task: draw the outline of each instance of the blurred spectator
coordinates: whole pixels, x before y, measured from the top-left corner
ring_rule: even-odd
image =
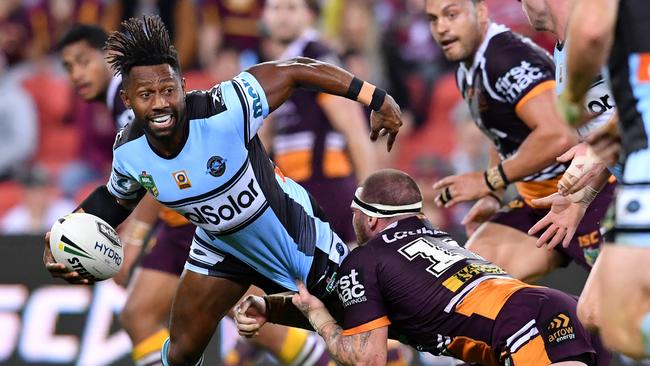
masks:
[[[9,72],[5,72],[5,60],[0,56],[0,103],[0,180],[9,179],[15,170],[29,162],[34,155],[37,147],[37,138],[38,130],[36,109],[32,99],[17,80]]]
[[[193,67],[196,61],[197,33],[199,14],[196,4],[196,0],[111,0],[114,2],[112,6],[112,12],[119,13],[122,19],[127,19],[144,15],[159,15],[165,24],[175,47],[178,53],[179,60],[182,68],[189,69]]]
[[[260,21],[265,1],[261,0],[198,0],[201,18],[200,45],[198,52],[200,61],[207,55],[209,58],[223,48],[232,48],[240,53],[242,68],[246,68],[260,61],[261,26]],[[200,62],[205,65],[205,61]]]
[[[409,109],[414,115],[414,119],[417,126],[421,125],[426,118],[433,83],[441,72],[448,70],[449,66],[442,56],[439,48],[432,39],[427,18],[424,10],[425,2],[420,0],[385,1],[383,12],[387,22],[383,42],[381,46],[389,83],[389,90],[403,109]]]
[[[474,122],[469,109],[464,101],[459,101],[451,113],[451,119],[454,123],[456,132],[456,143],[451,153],[450,157],[453,168],[452,174],[461,174],[476,171],[484,170],[488,165],[490,144],[485,136],[479,129]]]
[[[121,9],[118,5],[119,0],[30,0],[24,5],[28,15],[28,20],[32,38],[31,52],[34,57],[42,56],[53,51],[56,43],[71,26],[76,23],[87,24],[95,24],[100,26],[105,30],[115,30],[119,24],[121,13]]]
[[[0,220],[0,233],[5,234],[42,234],[49,230],[52,223],[56,221],[58,218],[71,212],[75,209],[74,203],[68,200],[62,199],[57,197],[50,181],[49,173],[42,167],[37,166],[23,170],[16,178],[22,189],[22,203],[10,209]]]
[[[205,58],[199,70],[195,70],[184,73],[186,84],[186,90],[208,90],[221,81],[229,80],[235,76],[241,71],[240,56],[239,51],[233,48],[223,48],[214,55]]]
[[[12,65],[20,61],[25,57],[26,49],[25,45],[27,44],[30,37],[30,31],[27,19],[27,14],[22,6],[20,0],[4,0],[0,2],[0,54],[4,54],[8,65]]]

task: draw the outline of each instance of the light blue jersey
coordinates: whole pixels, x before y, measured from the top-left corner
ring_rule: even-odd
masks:
[[[232,255],[275,283],[289,290],[296,290],[295,279],[299,278],[308,284],[319,280],[339,264],[347,254],[347,248],[326,222],[317,217],[314,204],[305,190],[295,182],[282,176],[269,159],[256,134],[269,110],[265,94],[261,86],[251,74],[243,72],[232,80],[220,84],[208,91],[190,92],[186,97],[189,132],[184,145],[178,155],[168,158],[162,157],[152,150],[144,134],[137,126],[129,125],[119,133],[114,149],[113,169],[108,185],[109,191],[118,198],[133,199],[145,189],[155,196],[158,201],[181,214],[198,227],[186,268],[207,275],[211,274],[208,268],[223,260],[223,253]]]

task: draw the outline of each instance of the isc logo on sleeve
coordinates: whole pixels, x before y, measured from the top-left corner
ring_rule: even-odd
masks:
[[[344,307],[363,302],[367,300],[365,293],[365,289],[362,283],[363,281],[363,273],[359,272],[355,269],[352,269],[348,275],[342,276],[339,280],[338,293],[339,291],[339,297]]]

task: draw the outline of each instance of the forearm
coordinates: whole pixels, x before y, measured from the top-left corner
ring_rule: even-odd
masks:
[[[503,169],[509,181],[512,182],[518,181],[526,177],[552,165],[556,162],[556,157],[563,154],[578,142],[576,133],[557,133],[536,129],[531,132],[515,154],[502,162]]]
[[[80,208],[85,212],[99,217],[106,221],[110,225],[115,228],[126,219],[137,202],[137,200],[132,202],[119,200],[110,194],[106,186],[99,186],[96,190],[91,193],[81,204],[77,210],[78,213]]]
[[[295,88],[305,88],[319,92],[345,97],[358,101],[367,106],[375,107],[377,111],[381,106],[378,99],[373,100],[374,94],[382,91],[367,83],[363,85],[362,89],[356,93],[349,93],[354,77],[351,73],[337,66],[304,57],[298,57],[285,61],[269,62],[256,65],[248,70],[261,84],[267,97],[270,110],[274,110],[291,96]]]
[[[607,59],[613,39],[614,27],[616,19],[616,11],[618,0],[595,0],[580,0],[575,6],[573,13],[573,21],[569,22],[568,37],[572,41],[568,43],[567,58],[567,83],[562,97],[573,103],[578,103],[584,96]]]
[[[325,341],[329,352],[335,359],[339,363],[346,365],[384,365],[386,362],[386,355],[379,352],[374,352],[370,349],[372,345],[369,341],[372,332],[366,332],[350,336],[346,336],[342,335],[343,330],[337,323],[331,323],[322,327],[319,333]],[[385,341],[383,346],[386,347]]]
[[[266,305],[266,314],[268,322],[272,323],[314,331],[313,328],[308,320],[292,302],[293,293],[283,293],[270,295],[266,295],[263,297]]]

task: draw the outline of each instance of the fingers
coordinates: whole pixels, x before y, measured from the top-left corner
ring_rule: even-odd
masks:
[[[540,231],[544,228],[548,226],[550,222],[550,219],[548,215],[544,217],[534,225],[527,231],[528,235],[534,236]],[[538,239],[537,245],[538,243],[538,247],[542,246],[541,245]]]
[[[480,225],[480,224],[475,222],[471,222],[467,224],[465,224],[465,228],[467,237],[471,237],[476,230]]]
[[[569,190],[579,179],[579,178],[567,171],[563,175],[557,185],[558,191],[563,195],[567,195]]]
[[[397,132],[393,132],[395,133],[390,133],[387,140],[387,149],[389,153],[391,151],[395,141],[396,140]]]
[[[451,185],[455,182],[456,178],[456,176],[448,176],[434,183],[432,187],[436,190],[440,190],[446,187],[447,186]]]
[[[569,227],[567,228],[567,232],[565,236],[563,242],[562,240],[562,245],[564,248],[568,248],[575,233],[577,229],[577,226],[573,226],[575,227]]]
[[[542,208],[551,206],[553,202],[559,195],[559,193],[554,193],[550,195],[542,198],[537,199],[533,199],[531,202],[534,208]]]
[[[547,229],[538,239],[536,244],[539,247],[543,246],[544,244],[549,242],[549,239],[555,235],[559,228],[556,224],[551,224]]]
[[[567,162],[573,159],[579,149],[579,145],[575,145],[570,149],[569,150],[558,157],[555,159],[559,162]]]
[[[560,242],[562,242],[565,236],[567,231],[565,227],[559,227],[555,234],[553,238],[547,245],[547,249],[552,249],[556,247]]]
[[[573,186],[568,189],[567,193],[569,194],[573,194],[581,190],[582,189],[592,180],[596,173],[596,169],[592,169],[579,179]]]

